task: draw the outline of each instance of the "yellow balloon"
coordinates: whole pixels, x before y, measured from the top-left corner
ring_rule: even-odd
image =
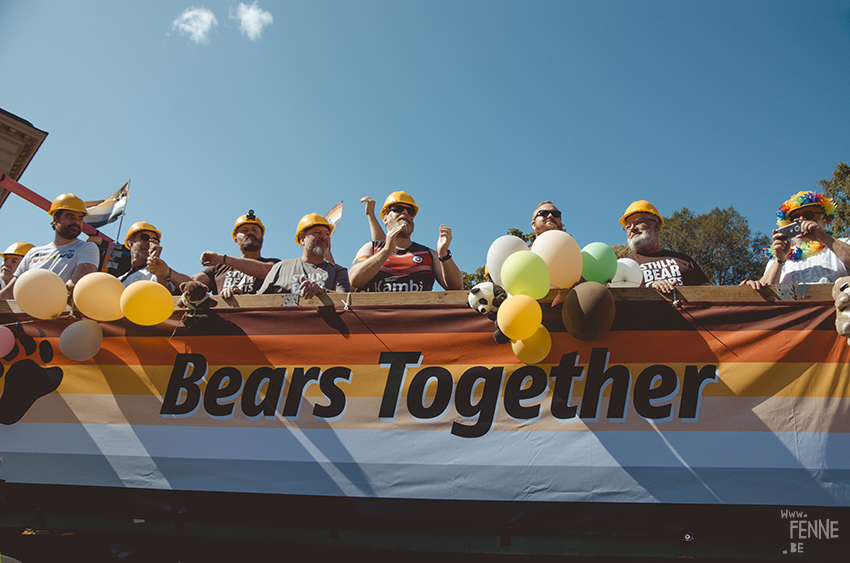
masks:
[[[97,322],[88,319],[84,319],[70,325],[63,330],[60,336],[58,344],[59,348],[63,355],[72,360],[77,361],[86,361],[94,357],[101,348],[103,336],[102,329]]]
[[[543,233],[537,237],[531,247],[531,251],[541,257],[548,266],[550,275],[550,282],[554,287],[565,288],[571,287],[577,283],[581,277],[583,264],[582,254],[578,244],[572,236],[562,231],[552,230]]]
[[[144,326],[150,326],[158,324],[168,319],[174,311],[174,300],[169,291],[163,286],[151,280],[141,280],[133,283],[124,290],[121,296],[120,303],[124,316],[133,323]]]
[[[117,278],[105,272],[95,272],[82,277],[73,289],[73,297],[76,307],[86,316],[97,321],[102,321],[106,322],[118,320],[124,316],[121,308],[120,299],[125,287]]]
[[[499,308],[497,314],[497,324],[502,333],[512,340],[521,340],[531,337],[538,329],[542,320],[542,309],[537,301],[528,295],[512,295],[505,300]]]
[[[512,348],[515,355],[519,360],[526,364],[531,365],[539,363],[547,357],[551,349],[552,341],[549,331],[541,324],[537,331],[529,338],[522,340],[512,342]]]
[[[32,269],[24,273],[16,280],[13,291],[15,301],[23,311],[34,318],[43,319],[51,319],[60,315],[66,306],[68,297],[67,287],[61,277],[52,271],[41,269]]]

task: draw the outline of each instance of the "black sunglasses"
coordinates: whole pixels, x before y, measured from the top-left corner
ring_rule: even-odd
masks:
[[[547,217],[550,215],[557,219],[561,219],[561,212],[557,210],[542,209],[536,213],[536,217]]]
[[[792,220],[795,220],[800,217],[804,218],[806,220],[814,220],[816,214],[822,213],[809,209],[802,212],[793,216]]]
[[[154,240],[154,241],[159,240],[154,236],[143,232],[138,235],[139,239],[144,242],[149,242],[147,241]]]
[[[400,213],[405,212],[412,218],[416,216],[416,211],[412,207],[405,205],[397,204],[390,207],[389,210],[397,214],[402,214]]]

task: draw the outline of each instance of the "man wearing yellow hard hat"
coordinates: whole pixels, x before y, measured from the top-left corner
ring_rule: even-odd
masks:
[[[12,279],[0,293],[0,299],[12,299],[15,282],[23,273],[32,269],[44,269],[52,271],[58,275],[70,286],[77,282],[82,276],[96,271],[100,262],[99,248],[93,243],[78,239],[82,231],[82,223],[88,213],[82,199],[73,194],[62,194],[53,200],[49,209],[54,236],[53,242],[33,248],[22,259]]]
[[[367,243],[358,251],[349,274],[351,286],[359,291],[386,292],[415,291],[430,291],[435,280],[445,289],[462,289],[463,283],[462,273],[453,260],[449,248],[452,238],[451,229],[445,225],[440,225],[436,251],[414,242],[410,238],[414,229],[414,219],[419,209],[412,197],[402,190],[388,195],[380,214],[387,231],[385,239]]]
[[[240,252],[239,257],[207,251],[202,254],[200,260],[202,265],[207,267],[202,272],[191,276],[173,270],[159,256],[151,256],[148,260],[148,269],[157,276],[164,276],[177,287],[186,281],[195,280],[207,286],[211,294],[227,298],[236,294],[256,294],[273,264],[280,260],[273,258],[265,258],[261,256],[265,227],[252,209],[246,214],[238,217],[233,227],[232,236]]]
[[[20,262],[26,254],[35,245],[23,241],[19,241],[9,246],[3,254],[3,263],[0,269],[0,289],[4,288],[12,279],[15,272]]]
[[[157,276],[149,271],[147,266],[149,255],[158,255],[160,251],[161,232],[149,222],[141,221],[133,224],[128,231],[125,240],[125,247],[130,251],[130,270],[117,277],[126,287],[139,280],[149,280],[156,281],[173,292],[174,287],[165,276]]]
[[[330,240],[334,227],[325,217],[316,213],[310,213],[301,218],[296,228],[295,241],[303,248],[301,257],[281,261],[273,265],[258,293],[262,294],[273,293],[297,293],[306,299],[328,291],[351,292],[347,269],[327,260],[330,254]]]
[[[620,219],[621,224],[626,232],[628,243],[633,252],[626,257],[640,264],[643,276],[641,287],[650,287],[665,293],[671,292],[674,286],[689,285],[710,285],[711,283],[693,259],[687,255],[662,249],[659,243],[659,232],[664,219],[652,203],[639,199],[631,204]]]

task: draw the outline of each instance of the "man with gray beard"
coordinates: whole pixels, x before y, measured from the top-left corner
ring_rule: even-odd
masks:
[[[298,293],[301,297],[310,298],[328,291],[351,292],[347,269],[326,260],[330,255],[330,238],[334,227],[326,218],[316,213],[306,214],[300,221],[296,230],[295,241],[302,246],[302,257],[282,261],[273,265],[257,294],[285,293]]]
[[[711,285],[710,281],[691,257],[681,253],[663,250],[659,243],[659,232],[663,222],[663,218],[653,204],[643,199],[632,203],[621,218],[620,222],[626,232],[629,246],[634,252],[625,257],[633,260],[640,265],[643,276],[641,287],[650,287],[665,293],[671,292],[676,285]]]
[[[172,270],[165,261],[158,257],[156,247],[151,248],[148,260],[148,271],[179,288],[182,283],[192,280],[197,281],[207,286],[211,294],[227,298],[237,294],[252,294],[256,293],[274,263],[280,261],[275,258],[263,258],[261,254],[264,237],[264,226],[252,209],[248,213],[237,218],[232,233],[232,237],[240,252],[240,257],[207,251],[201,254],[200,263],[207,268],[202,272],[191,276]]]

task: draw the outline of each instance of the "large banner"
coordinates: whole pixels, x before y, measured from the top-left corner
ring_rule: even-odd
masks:
[[[0,408],[0,480],[19,483],[344,497],[496,501],[850,506],[850,345],[835,333],[832,303],[686,303],[619,301],[612,330],[595,342],[580,342],[564,330],[559,307],[544,306],[544,323],[554,339],[550,354],[538,366],[519,363],[509,346],[493,340],[494,323],[463,305],[428,305],[214,309],[205,317],[184,324],[179,313],[157,327],[138,327],[125,320],[103,324],[103,347],[91,361],[73,362],[59,352],[58,337],[74,318],[41,321],[7,313],[0,320],[17,334],[16,348],[2,360]]]

